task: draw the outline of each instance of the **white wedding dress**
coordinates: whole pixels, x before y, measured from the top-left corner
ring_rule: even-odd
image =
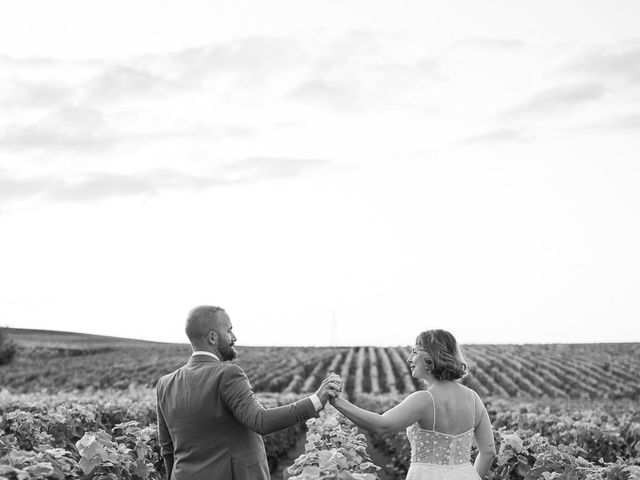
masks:
[[[479,480],[480,476],[470,462],[471,449],[474,436],[474,427],[462,433],[453,435],[435,431],[436,414],[435,409],[435,401],[431,392],[426,391],[432,398],[434,410],[432,431],[423,429],[416,423],[408,427],[406,431],[411,447],[411,463],[406,480]]]

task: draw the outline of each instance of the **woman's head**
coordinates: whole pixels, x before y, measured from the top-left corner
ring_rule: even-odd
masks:
[[[447,380],[457,380],[464,377],[467,373],[467,365],[460,348],[455,338],[450,332],[439,329],[429,330],[420,333],[416,339],[416,355],[419,355],[424,363],[426,372],[436,380],[440,381]]]

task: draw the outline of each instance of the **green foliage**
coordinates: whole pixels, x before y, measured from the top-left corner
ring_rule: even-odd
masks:
[[[156,436],[154,391],[149,389],[130,389],[125,393],[100,391],[89,394],[12,394],[0,390],[0,480],[95,479],[158,480],[164,478],[164,469]],[[511,403],[500,400],[487,402],[493,425],[498,454],[487,480],[640,480],[640,413],[634,402],[606,402],[588,405],[561,403]],[[386,465],[381,465],[389,479],[404,479],[410,458],[410,446],[404,433],[372,436],[369,444],[353,425],[332,408],[327,408],[320,417],[309,421],[305,453],[285,470],[292,480],[313,480],[327,478],[369,480],[378,478],[379,467],[372,464],[367,450],[372,443],[387,455]],[[305,426],[301,426],[264,436],[268,460],[272,468],[295,443]],[[358,400],[361,406],[381,413],[399,402],[402,395],[362,395]],[[272,394],[259,396],[262,403],[269,407],[290,403],[296,396]]]
[[[15,356],[16,352],[16,347],[15,343],[11,340],[9,336],[6,328],[0,326],[0,365],[5,365],[11,363]]]
[[[358,433],[356,427],[329,405],[323,410],[318,418],[309,420],[307,424],[308,429],[305,453],[299,456],[290,467],[285,470],[285,477],[289,480],[311,480],[330,479],[353,480],[378,480],[377,471],[381,469],[372,463],[366,451],[367,443],[364,435]]]
[[[546,437],[553,445],[575,445],[584,451],[584,457],[593,462],[614,462],[620,457],[626,459],[640,456],[640,410],[627,403],[610,402],[605,405],[594,405],[588,408],[571,408],[566,406],[560,409],[549,406],[537,406],[530,404],[522,404],[517,409],[505,402],[495,402],[492,411],[493,420],[492,425],[497,429],[503,428],[513,430],[521,429],[535,431]]]
[[[579,447],[572,445],[562,445],[556,446],[550,443],[546,437],[528,430],[518,430],[514,432],[502,429],[497,432],[500,444],[498,457],[494,463],[494,467],[488,476],[488,480],[508,479],[523,480],[536,480],[540,479],[549,480],[557,479],[578,480],[626,480],[636,478],[640,470],[640,458],[630,459],[625,460],[620,458],[615,462],[593,463],[583,458],[584,451]]]
[[[102,391],[90,394],[11,394],[7,391],[0,391],[0,480],[58,478],[154,480],[164,478],[165,472],[157,437],[154,391],[147,389],[130,389],[127,393]],[[302,423],[292,428],[266,435],[264,440],[270,471],[275,471],[281,459],[297,442],[305,428]],[[260,402],[267,407],[275,407],[298,400],[296,395],[259,395]]]
[[[615,480],[640,479],[640,411],[634,402],[609,402],[591,405],[550,404],[512,403],[501,400],[486,404],[493,424],[498,455],[487,477],[488,480],[510,479],[517,480],[557,479],[578,480]],[[390,479],[404,479],[410,463],[410,446],[405,433],[392,433],[384,435],[370,435],[370,443],[386,454],[388,461],[384,468]],[[363,408],[381,413],[396,405],[402,400],[402,396],[383,396],[361,395],[356,402]],[[471,455],[475,459],[475,449]]]
[[[139,423],[134,421],[118,424],[112,430],[113,436],[101,430],[97,432],[86,433],[76,444],[77,451],[80,456],[78,463],[84,474],[83,480],[95,479],[104,480],[108,479],[155,480],[162,478],[160,474],[155,467],[159,462],[159,456],[157,452],[157,431],[155,426],[140,427]]]
[[[64,480],[68,478],[78,478],[79,472],[77,464],[70,453],[66,450],[53,448],[44,450],[27,451],[16,449],[12,449],[0,459],[0,479],[17,480],[24,480],[49,479]]]

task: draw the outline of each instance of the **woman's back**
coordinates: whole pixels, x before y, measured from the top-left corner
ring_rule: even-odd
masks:
[[[477,396],[473,390],[454,382],[447,382],[447,384],[435,386],[425,391],[425,418],[418,423],[422,429],[435,431],[449,435],[454,435],[466,432],[473,428],[476,424],[476,418],[480,418],[476,412],[478,406],[476,400]]]
[[[445,387],[425,391],[425,415],[423,419],[407,428],[407,436],[410,442],[412,452],[411,463],[454,466],[470,466],[470,456],[476,422],[476,393],[467,388],[453,382]]]

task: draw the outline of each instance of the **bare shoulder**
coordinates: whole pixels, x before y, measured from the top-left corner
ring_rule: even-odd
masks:
[[[458,384],[463,391],[467,394],[473,396],[475,402],[481,401],[480,397],[479,396],[476,391],[464,385],[460,384]]]
[[[403,402],[414,406],[422,407],[430,405],[433,403],[433,399],[431,395],[425,390],[418,390],[406,396]]]
[[[413,392],[405,397],[405,399],[413,398],[430,399],[430,396],[427,390],[418,390]]]

